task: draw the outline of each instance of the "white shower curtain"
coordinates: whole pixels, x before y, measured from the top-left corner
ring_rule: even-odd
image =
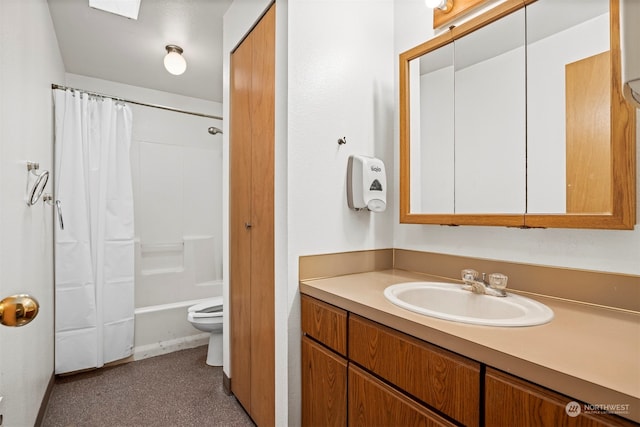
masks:
[[[130,107],[111,99],[92,96],[76,91],[55,89],[54,93],[55,115],[55,196],[61,203],[65,229],[56,228],[55,237],[55,374],[102,366],[103,364],[130,356],[133,349],[134,321],[134,232],[133,199],[129,153],[132,128],[132,113]]]

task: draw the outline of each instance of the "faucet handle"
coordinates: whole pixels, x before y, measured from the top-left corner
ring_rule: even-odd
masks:
[[[461,276],[463,281],[466,282],[471,282],[476,281],[479,276],[479,274],[476,270],[470,269],[463,269],[461,272]]]
[[[507,286],[508,276],[505,275],[501,273],[492,273],[488,275],[489,283],[490,287],[491,287],[498,290],[504,290]]]

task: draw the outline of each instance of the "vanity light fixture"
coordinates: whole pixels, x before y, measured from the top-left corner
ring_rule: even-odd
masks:
[[[184,73],[187,67],[186,61],[182,55],[183,51],[181,47],[174,45],[169,44],[165,46],[167,53],[164,59],[164,66],[168,72],[174,75],[180,75]]]
[[[438,9],[446,13],[450,11],[453,7],[453,0],[425,0],[425,3],[427,7],[434,9]]]

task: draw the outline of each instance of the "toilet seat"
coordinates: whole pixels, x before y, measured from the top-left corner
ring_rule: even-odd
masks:
[[[223,304],[222,297],[220,296],[218,297],[210,298],[198,304],[189,307],[187,312],[192,313],[197,317],[217,317],[222,316]]]
[[[188,307],[188,320],[200,319],[195,322],[206,322],[206,319],[212,319],[208,321],[212,323],[222,322],[223,310],[223,305],[222,296],[208,299],[198,304]]]

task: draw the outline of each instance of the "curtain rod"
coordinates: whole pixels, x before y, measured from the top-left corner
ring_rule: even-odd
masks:
[[[188,111],[170,107],[154,104],[145,103],[126,99],[94,92],[89,91],[81,89],[75,88],[54,84],[51,84],[52,89],[73,90],[95,96],[109,98],[119,101],[138,105],[161,109],[169,111],[187,114],[197,116],[219,120],[223,120],[223,117]]]

